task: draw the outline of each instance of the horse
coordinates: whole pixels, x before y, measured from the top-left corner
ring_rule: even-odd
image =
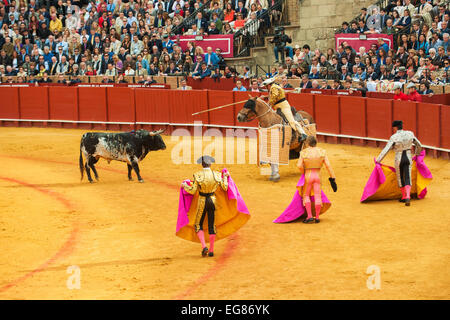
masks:
[[[261,128],[268,128],[278,124],[286,124],[281,114],[273,110],[271,106],[263,100],[257,97],[251,97],[244,105],[237,115],[238,122],[249,122],[255,119],[258,119],[260,129]],[[303,147],[304,141],[299,142],[299,136],[298,132],[293,130],[292,138],[292,142],[290,146],[290,152],[289,159],[298,159],[301,151]],[[301,118],[308,121],[311,124],[315,124],[315,121],[311,115],[304,111],[297,111],[294,107],[292,109],[295,120],[301,122]],[[274,181],[279,181],[280,177],[279,172],[279,164],[271,164],[271,175],[269,180]]]

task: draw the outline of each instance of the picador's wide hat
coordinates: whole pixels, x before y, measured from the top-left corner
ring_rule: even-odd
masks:
[[[208,155],[204,155],[199,158],[198,157],[197,164],[201,164],[206,163],[204,164],[211,165],[213,163],[215,163],[215,159],[212,157]]]
[[[399,120],[394,120],[392,123],[392,127],[395,127],[399,128],[403,127],[403,121]]]
[[[273,77],[271,78],[269,78],[263,81],[262,85],[265,86],[271,84],[275,82],[275,78]]]

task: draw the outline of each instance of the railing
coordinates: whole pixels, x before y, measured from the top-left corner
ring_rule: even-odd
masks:
[[[179,25],[174,27],[171,31],[172,35],[182,34],[183,32],[183,28],[186,32],[187,31],[193,23],[196,18],[197,15],[200,11],[204,15],[209,8],[212,1],[213,0],[206,0],[200,7],[192,12],[192,14],[185,18]]]
[[[276,0],[274,4],[267,9],[267,11],[260,15],[257,19],[245,24],[245,25],[234,34],[234,57],[250,56],[250,48],[258,46],[263,46],[265,37],[268,36],[273,35],[273,27],[276,26],[288,24],[288,19],[286,11],[285,0]]]
[[[266,70],[261,66],[258,64],[256,64],[255,69],[255,73],[256,77],[259,77],[259,70],[263,71],[262,72],[262,76],[266,76],[270,71],[271,69],[270,65],[267,65],[267,70]]]

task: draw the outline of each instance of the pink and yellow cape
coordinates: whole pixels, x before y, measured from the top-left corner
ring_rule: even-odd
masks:
[[[215,192],[216,200],[215,222],[217,231],[216,240],[224,239],[238,230],[247,222],[250,217],[249,211],[234,182],[230,176],[228,179],[228,188],[227,193],[220,188]],[[186,240],[196,242],[200,242],[194,229],[195,216],[197,211],[198,193],[194,195],[188,194],[181,186],[180,192],[176,235]],[[204,224],[203,229],[205,234],[205,238],[208,243],[209,239],[207,215],[204,220]],[[227,169],[223,169],[222,173],[228,172]],[[190,180],[185,181],[190,182]]]
[[[364,189],[362,197],[360,201],[365,202],[379,200],[383,200],[400,199],[402,195],[397,183],[396,172],[395,168],[385,165],[379,163],[375,163],[375,167]],[[427,195],[427,187],[432,179],[432,174],[424,162],[425,152],[423,149],[419,156],[413,156],[413,161],[411,173],[411,179],[412,183],[411,190],[411,196],[422,199]]]
[[[302,191],[305,184],[305,175],[303,174],[300,178],[298,182],[296,187],[297,189],[291,202],[281,215],[272,222],[277,223],[284,223],[291,222],[298,219],[307,213],[304,205],[303,204]],[[331,203],[328,199],[322,189],[321,191],[322,205],[320,214],[324,213],[331,207]],[[314,204],[314,197],[313,194],[310,198],[312,203]],[[315,214],[314,205],[312,205],[313,210],[313,214]]]

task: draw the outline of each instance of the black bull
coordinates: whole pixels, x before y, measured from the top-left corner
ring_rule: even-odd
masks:
[[[151,132],[144,130],[139,130],[135,132],[115,133],[89,132],[82,135],[80,146],[80,150],[79,163],[82,180],[85,168],[89,182],[93,182],[90,172],[91,168],[97,181],[98,175],[95,166],[100,157],[106,159],[108,163],[112,160],[122,161],[127,163],[129,180],[132,180],[131,171],[134,170],[138,178],[139,182],[143,182],[139,169],[138,163],[145,158],[149,151],[164,150],[166,146],[160,134],[163,130]],[[85,158],[85,162],[83,162],[83,154]]]

